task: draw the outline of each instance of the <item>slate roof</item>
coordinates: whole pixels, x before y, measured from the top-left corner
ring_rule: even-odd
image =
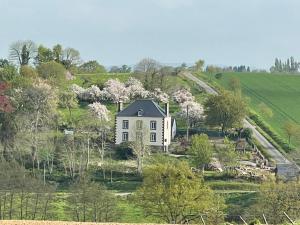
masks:
[[[137,117],[138,115],[138,111],[141,110],[142,110],[142,116],[140,117],[166,117],[166,115],[163,109],[156,103],[153,100],[149,99],[145,99],[141,100],[137,100],[118,113],[117,116],[122,117]]]

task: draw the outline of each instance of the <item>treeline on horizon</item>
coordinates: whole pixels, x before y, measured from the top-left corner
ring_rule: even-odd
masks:
[[[115,73],[130,73],[135,69],[130,66],[125,64],[121,66],[115,65],[107,68],[96,60],[83,61],[80,56],[80,52],[74,48],[70,47],[65,48],[60,44],[53,45],[52,48],[47,47],[42,44],[37,44],[29,39],[25,41],[17,41],[11,44],[9,48],[9,54],[8,58],[0,58],[0,68],[7,66],[16,65],[20,67],[25,66],[34,66],[36,67],[44,63],[52,62],[56,62],[62,65],[73,74],[106,73],[104,72]],[[184,69],[188,69],[194,71],[204,71],[209,73],[232,72],[261,72],[268,73],[266,72],[277,73],[298,73],[300,64],[292,55],[284,61],[279,58],[275,58],[274,65],[271,66],[269,71],[262,69],[251,69],[250,66],[245,65],[231,66],[227,66],[207,65],[204,69],[205,61],[201,59],[195,62],[195,65],[189,66],[185,63],[183,63],[179,66],[160,65],[163,67],[173,69],[176,74]]]

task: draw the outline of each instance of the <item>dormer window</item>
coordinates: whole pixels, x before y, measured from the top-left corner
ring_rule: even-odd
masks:
[[[138,110],[138,114],[139,118],[141,116],[143,116],[143,110],[141,109]]]

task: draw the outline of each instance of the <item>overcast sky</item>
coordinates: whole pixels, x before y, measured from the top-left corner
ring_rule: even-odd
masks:
[[[8,47],[13,41],[30,39],[50,47],[57,43],[61,43],[64,47],[74,47],[80,51],[83,60],[96,59],[106,66],[126,64],[134,64],[143,57],[150,57],[164,63],[191,63],[200,58],[206,59],[207,64],[226,65],[235,65],[244,64],[259,68],[269,68],[275,57],[285,58],[292,55],[300,61],[300,0],[294,0],[25,0],[0,0],[0,57],[8,57]]]

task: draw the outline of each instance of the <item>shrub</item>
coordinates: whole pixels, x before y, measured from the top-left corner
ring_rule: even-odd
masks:
[[[116,147],[116,151],[115,151],[117,159],[123,160],[127,160],[134,157],[132,150],[128,145],[129,144],[124,143]]]
[[[262,223],[257,219],[255,219],[251,221],[250,220],[249,225],[259,225]]]
[[[221,73],[217,73],[215,76],[215,78],[219,80],[220,79],[222,78],[223,74]]]
[[[242,134],[241,134],[244,139],[245,137],[247,141],[248,140],[252,139],[253,131],[249,128],[245,128],[242,132]]]
[[[279,136],[276,132],[272,130],[272,128],[263,121],[260,116],[252,112],[251,111],[249,118],[255,122],[258,126],[272,138],[284,151],[289,152],[295,149],[293,148],[295,147],[289,146],[289,145],[284,139]]]

